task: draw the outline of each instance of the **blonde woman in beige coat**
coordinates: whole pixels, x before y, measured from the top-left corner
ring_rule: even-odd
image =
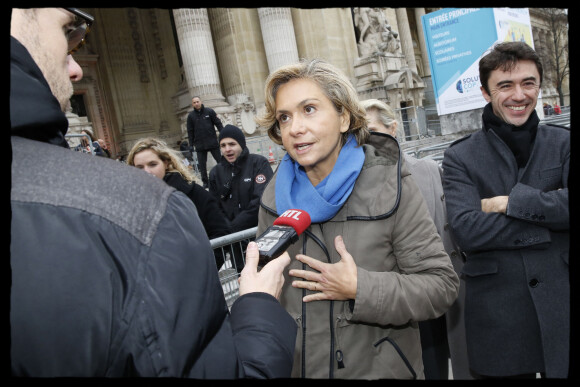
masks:
[[[266,82],[266,110],[257,122],[267,129],[273,141],[284,146],[287,152],[262,197],[259,216],[258,235],[286,210],[293,208],[308,211],[313,223],[288,250],[292,259],[280,299],[281,303],[294,318],[298,326],[292,377],[312,378],[377,379],[381,378],[402,379],[424,378],[418,322],[443,315],[457,297],[459,281],[419,191],[401,158],[397,141],[389,135],[369,133],[364,110],[350,81],[333,66],[318,59],[285,66],[272,73]]]
[[[419,322],[425,372],[425,379],[430,380],[449,379],[449,369],[448,360],[451,359],[452,376],[454,380],[463,379],[473,379],[474,375],[470,371],[467,358],[467,351],[465,334],[464,313],[465,292],[464,281],[460,278],[459,296],[446,313],[438,318]],[[434,160],[426,159],[418,159],[402,152],[403,158],[426,202],[428,209],[456,272],[459,275],[464,264],[464,257],[454,240],[447,225],[447,217],[442,182],[442,170]],[[376,99],[368,99],[361,102],[367,113],[368,127],[371,132],[376,131],[389,134],[396,138],[402,133],[394,112],[386,103]]]

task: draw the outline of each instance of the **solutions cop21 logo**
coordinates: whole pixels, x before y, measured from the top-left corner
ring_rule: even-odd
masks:
[[[471,77],[468,77],[458,80],[456,84],[456,88],[459,93],[469,93],[475,91],[473,90],[478,91],[480,86],[479,75]]]

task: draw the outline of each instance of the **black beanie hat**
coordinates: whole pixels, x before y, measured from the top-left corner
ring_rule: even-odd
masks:
[[[220,144],[223,138],[232,138],[238,142],[243,150],[246,146],[245,136],[242,131],[237,127],[228,123],[220,132],[219,136],[219,140]]]

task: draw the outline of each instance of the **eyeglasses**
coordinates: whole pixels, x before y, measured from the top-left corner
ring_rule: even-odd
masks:
[[[90,30],[91,25],[94,21],[94,17],[87,13],[77,8],[64,8],[68,11],[72,13],[78,17],[73,22],[69,30],[67,30],[66,34],[68,42],[68,53],[69,55],[73,53],[79,49],[86,41],[86,37]]]

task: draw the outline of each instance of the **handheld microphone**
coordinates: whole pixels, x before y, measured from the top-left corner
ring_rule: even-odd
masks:
[[[308,213],[302,210],[293,209],[289,209],[282,214],[274,221],[273,225],[267,228],[255,241],[258,245],[260,258],[259,265],[262,266],[281,255],[290,245],[298,240],[299,236],[303,232],[311,225],[311,219]]]

